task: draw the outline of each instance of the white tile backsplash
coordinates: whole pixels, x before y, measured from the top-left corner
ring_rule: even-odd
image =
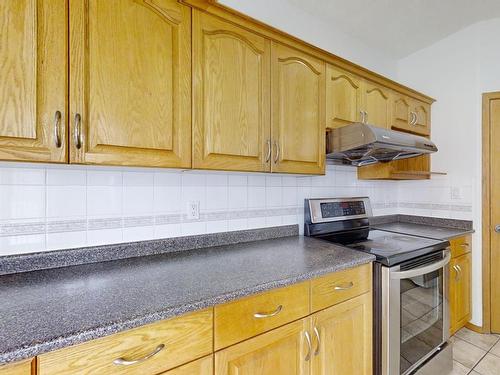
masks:
[[[152,239],[293,224],[298,224],[302,231],[304,198],[316,197],[369,195],[376,215],[399,213],[469,219],[472,215],[472,182],[451,181],[444,178],[428,181],[357,181],[355,168],[340,166],[328,166],[326,176],[271,175],[260,173],[242,173],[83,166],[36,165],[15,163],[0,163],[0,255]],[[189,201],[200,201],[200,220],[188,220],[186,214]],[[451,199],[451,186],[460,188],[461,199]]]

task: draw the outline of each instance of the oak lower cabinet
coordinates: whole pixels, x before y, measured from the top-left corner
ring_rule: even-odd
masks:
[[[67,26],[68,1],[64,0],[1,0],[0,6],[0,160],[34,161],[41,162],[67,162],[67,113],[68,99],[67,95],[68,79],[67,48],[68,35]]]
[[[179,367],[160,374],[161,375],[214,375],[213,362],[214,360],[212,355],[209,356],[205,357],[187,364],[183,365]]]
[[[225,349],[215,354],[215,375],[231,375],[235,374],[242,375],[305,375],[310,374],[310,360],[311,356],[310,349],[305,336],[310,324],[310,319],[306,318],[286,325],[282,327],[255,337],[248,340]]]
[[[467,324],[471,318],[471,236],[466,236],[456,239],[450,241],[451,245],[452,258],[450,262],[449,281],[450,324],[450,336]]]
[[[30,359],[22,361],[16,363],[0,366],[0,375],[31,375],[35,373],[35,367],[34,360]]]
[[[42,375],[62,374],[66,375],[75,374],[157,374],[176,368],[196,359],[211,355],[213,350],[213,309],[207,309],[162,321],[52,352],[40,355],[37,359],[37,374]],[[170,373],[177,375],[185,373],[192,369],[206,369],[208,358],[206,361],[196,362],[186,365],[187,370],[180,368]]]
[[[70,31],[70,120],[70,163],[191,168],[191,9],[173,0],[139,1],[131,0],[113,1],[85,0],[70,1],[69,17]]]
[[[369,292],[356,297],[297,321],[229,347],[215,354],[215,375],[222,375],[236,374],[241,375],[302,375],[306,374],[319,375],[339,374],[346,375],[372,375],[372,294]]]
[[[372,375],[372,293],[370,292],[316,313],[312,317],[312,330],[314,334],[314,343],[312,361],[312,374],[317,375],[346,374],[359,375]]]
[[[272,96],[271,105],[272,111],[271,115],[273,150],[271,171],[275,172],[294,173],[323,174],[325,169],[325,62],[319,59],[295,49],[273,41],[272,45],[271,78]]]

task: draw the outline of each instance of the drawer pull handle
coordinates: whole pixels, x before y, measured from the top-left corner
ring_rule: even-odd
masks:
[[[346,283],[339,284],[341,285],[336,285],[334,288],[334,290],[338,290],[339,291],[351,289],[354,285],[353,281]]]
[[[312,349],[312,345],[310,336],[308,332],[306,330],[304,333],[308,347],[308,352],[305,358],[304,357],[305,361],[309,361],[311,357]]]
[[[316,336],[317,340],[317,346],[315,351],[314,352],[314,356],[315,356],[319,355],[321,346],[320,334],[318,329],[316,328],[318,327],[314,327],[313,330]]]
[[[459,245],[464,248],[467,248],[471,245],[468,243],[464,243]]]
[[[273,317],[277,315],[282,311],[283,307],[282,305],[279,305],[276,309],[275,311],[268,313],[256,313],[255,312],[254,317],[259,319],[262,318],[266,318]]]
[[[155,349],[155,350],[143,357],[136,360],[128,360],[124,358],[118,358],[113,361],[113,364],[119,366],[128,366],[133,365],[144,362],[145,361],[151,358],[156,355],[160,352],[165,348],[165,344],[159,344]]]

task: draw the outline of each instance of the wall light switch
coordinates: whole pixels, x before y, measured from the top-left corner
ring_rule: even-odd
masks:
[[[200,218],[200,202],[198,201],[190,201],[189,203],[188,201],[187,218],[192,220],[196,220]]]
[[[463,198],[462,189],[459,187],[452,187],[451,190],[451,199],[454,200],[459,200]]]

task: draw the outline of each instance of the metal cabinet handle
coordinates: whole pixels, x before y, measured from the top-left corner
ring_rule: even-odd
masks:
[[[254,317],[259,319],[262,318],[266,318],[273,317],[277,315],[282,311],[283,307],[282,305],[279,305],[276,309],[275,311],[267,313],[256,313],[255,312]]]
[[[280,152],[279,142],[278,141],[274,141],[274,143],[276,151],[274,159],[274,163],[277,164],[279,160]]]
[[[308,347],[308,352],[305,358],[305,361],[309,361],[311,358],[312,349],[311,338],[308,332],[306,330],[304,333]]]
[[[415,112],[411,112],[412,118],[411,123],[410,121],[410,125],[415,125],[418,119],[417,114]]]
[[[267,164],[270,160],[272,151],[271,149],[272,149],[271,145],[271,141],[269,138],[266,143],[267,143],[267,153],[265,161]]]
[[[334,286],[334,290],[340,290],[338,291],[345,290],[351,289],[354,285],[354,283],[352,281],[347,283],[342,283],[338,285]]]
[[[62,145],[60,131],[61,122],[62,116],[61,112],[58,109],[55,113],[54,122],[54,134],[55,144],[57,148],[60,148]]]
[[[76,148],[79,149],[82,147],[81,127],[81,116],[78,112],[75,116],[75,124],[74,139]]]
[[[494,229],[496,233],[500,233],[500,224],[496,225]]]
[[[133,365],[144,362],[145,361],[151,358],[156,355],[160,352],[165,348],[165,344],[159,344],[152,352],[141,358],[134,360],[129,360],[121,357],[114,360],[112,364],[119,366],[128,366]]]
[[[361,123],[365,123],[364,119],[365,117],[365,112],[361,110],[360,109],[361,120],[360,118]]]
[[[316,328],[318,327],[314,327],[313,330],[315,334],[317,341],[317,346],[314,352],[314,356],[315,356],[319,355],[321,346],[320,334],[318,329]]]
[[[368,112],[364,111],[364,121],[363,121],[366,125],[368,121]]]
[[[464,243],[459,245],[464,248],[467,248],[471,245],[468,243]]]
[[[455,281],[460,281],[461,279],[462,274],[462,270],[460,266],[458,265],[454,265],[453,268],[455,271],[456,272],[455,277]]]

